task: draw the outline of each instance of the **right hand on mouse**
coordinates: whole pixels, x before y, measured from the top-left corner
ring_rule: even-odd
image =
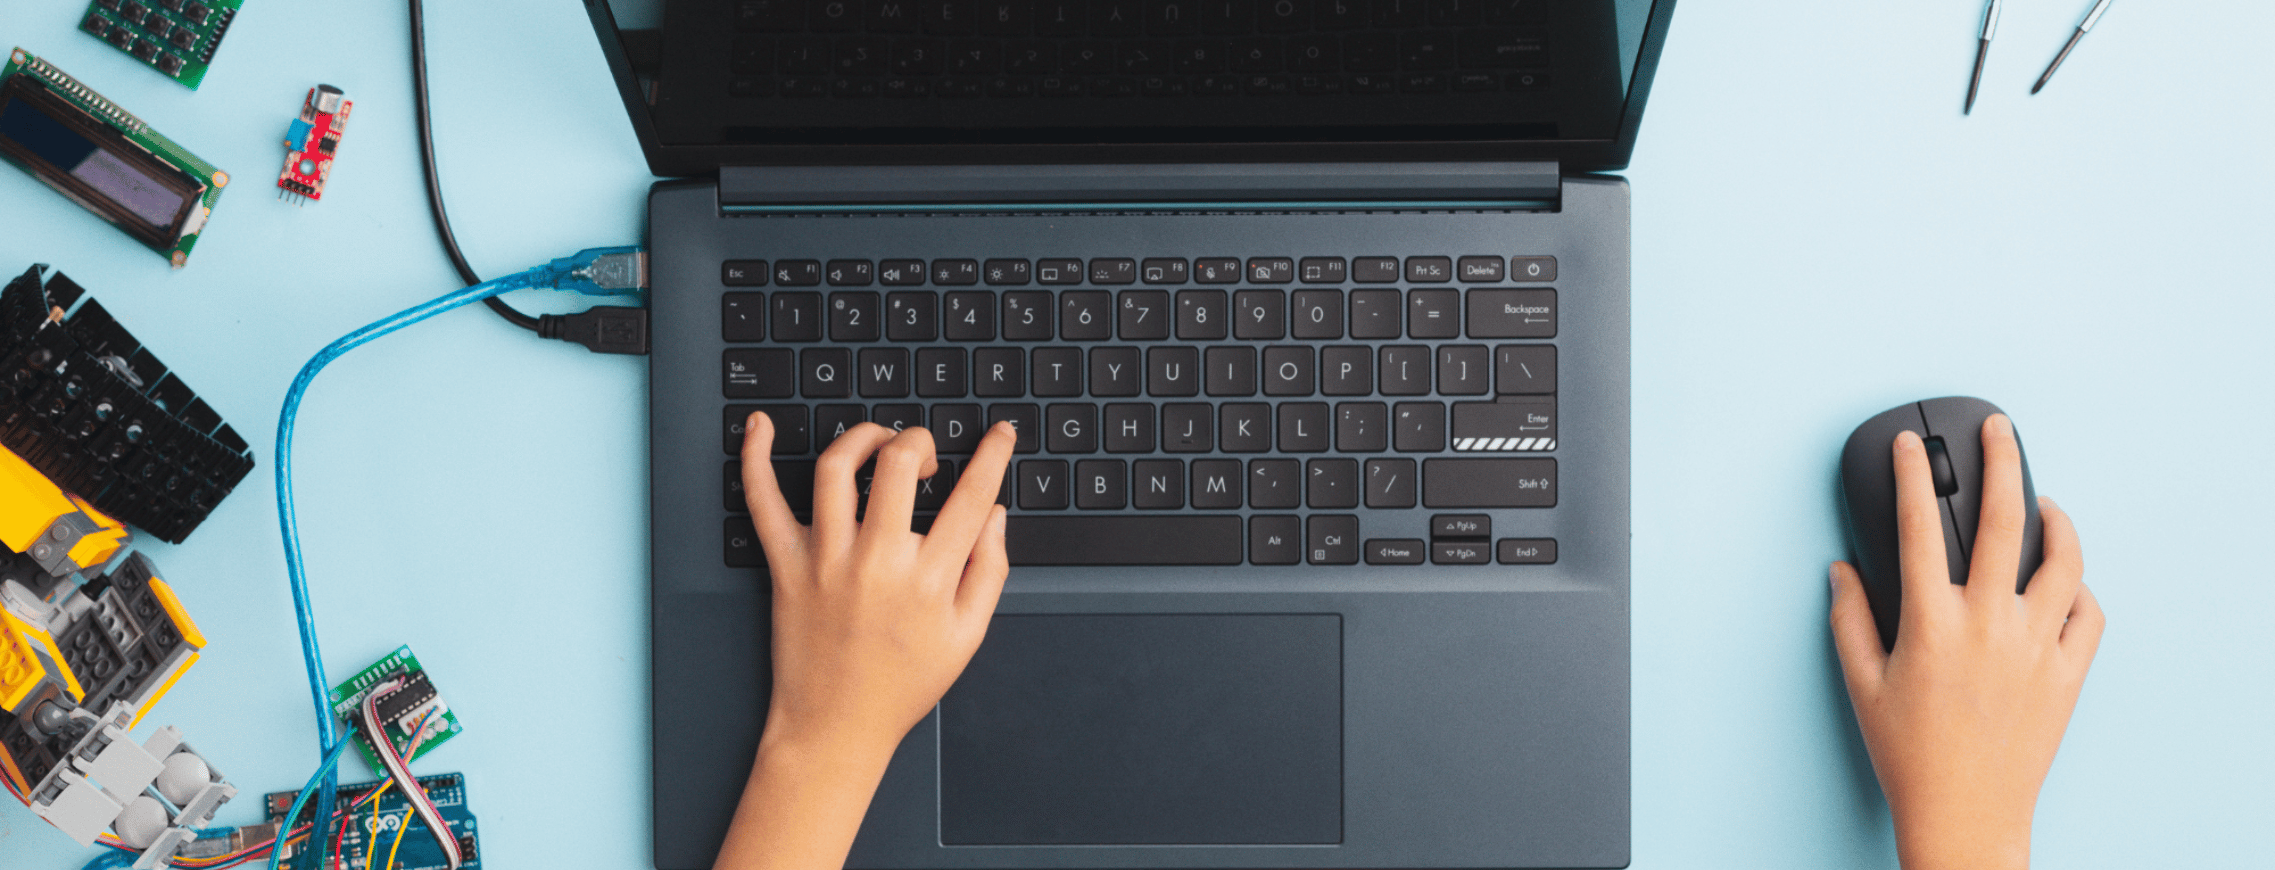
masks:
[[[1903,624],[1892,652],[1884,652],[1859,574],[1847,562],[1833,562],[1831,626],[1852,704],[1894,820],[1900,859],[1905,870],[2027,867],[2036,798],[2067,725],[2104,628],[2103,614],[2082,580],[2083,565],[2074,526],[2050,499],[2040,499],[2045,561],[2020,596],[2006,583],[1952,584],[1946,566],[1942,522],[1921,437],[1907,430],[1894,440]],[[1985,464],[1983,506],[1969,573],[1975,577],[2012,577],[2018,569],[2024,518],[2019,447],[2005,415],[1992,415],[1982,429]]]

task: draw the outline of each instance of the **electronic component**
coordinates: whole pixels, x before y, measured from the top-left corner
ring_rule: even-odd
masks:
[[[105,515],[173,544],[183,541],[254,467],[248,444],[174,373],[82,289],[60,273],[43,280],[46,267],[35,265],[0,289],[0,443],[64,491]]]
[[[339,806],[350,808],[336,849],[329,852],[347,859],[375,853],[379,858],[370,866],[386,866],[388,852],[395,851],[395,870],[447,870],[450,865],[435,838],[425,830],[404,831],[398,848],[396,843],[399,824],[423,829],[424,825],[415,815],[406,815],[407,801],[401,788],[389,789],[371,802],[361,802],[382,784],[377,782],[339,787]],[[480,870],[476,821],[468,806],[463,775],[448,773],[417,778],[438,809],[463,855],[461,870]],[[305,825],[314,812],[313,802],[303,807],[301,819],[294,826],[286,826],[284,816],[291,808],[297,792],[287,791],[267,794],[265,804],[268,825],[285,829]],[[304,853],[300,845],[286,845],[280,867],[299,870],[293,859]],[[333,832],[320,832],[329,839]]]
[[[175,267],[183,266],[230,178],[51,64],[18,47],[0,73],[0,155],[168,258]]]
[[[321,84],[307,92],[302,108],[288,130],[285,141],[288,153],[277,183],[282,197],[293,197],[297,205],[310,200],[320,200],[346,123],[352,111],[353,102],[345,99],[342,91],[330,85]]]
[[[431,710],[434,715],[425,728],[426,737],[405,761],[419,759],[463,730],[456,716],[445,703],[407,644],[336,686],[328,694],[334,712],[358,738],[358,748],[374,770],[386,770],[361,725],[361,704],[366,693],[393,677],[408,677],[408,683],[379,699],[376,706],[388,737],[399,749],[412,745],[413,729]]]
[[[244,0],[92,0],[81,22],[81,30],[110,44],[170,78],[194,90],[198,88],[217,49]]]

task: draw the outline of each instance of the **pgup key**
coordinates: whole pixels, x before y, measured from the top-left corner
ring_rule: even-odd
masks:
[[[1457,403],[1453,405],[1452,442],[1454,450],[1461,452],[1533,452],[1555,450],[1557,437],[1555,397],[1509,397],[1497,402]]]

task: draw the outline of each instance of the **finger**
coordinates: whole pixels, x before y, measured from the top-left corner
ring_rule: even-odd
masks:
[[[951,569],[967,561],[990,516],[989,507],[996,502],[1016,440],[1016,430],[1006,421],[990,428],[981,441],[927,537],[925,563],[938,570]]]
[[[1980,513],[1969,570],[1968,596],[1975,600],[1989,602],[2010,600],[2014,587],[2012,581],[2018,570],[2025,518],[2019,450],[2010,421],[2004,414],[1993,414],[1983,422],[1981,437],[1984,454],[1984,478]]]
[[[2042,496],[2039,500],[2043,537],[2044,560],[2027,588],[2024,598],[2034,624],[2050,631],[2059,631],[2072,610],[2082,585],[2083,564],[2079,540],[2072,520],[2050,499]]]
[[[771,446],[775,432],[769,416],[762,412],[753,412],[746,421],[746,438],[742,450],[742,474],[746,504],[750,511],[760,540],[770,559],[779,559],[798,555],[803,548],[806,528],[798,523],[781,491],[771,460]]]
[[[2060,637],[2060,645],[2066,656],[2076,663],[2081,673],[2088,667],[2097,650],[2105,629],[2105,618],[2096,598],[2088,587],[2081,583],[2078,595]]]
[[[1882,644],[1861,579],[1854,568],[1845,562],[1835,562],[1831,567],[1832,603],[1830,617],[1833,638],[1852,701],[1876,694],[1881,683],[1888,656]]]
[[[911,427],[900,432],[877,450],[875,467],[859,540],[866,543],[900,542],[910,534],[918,482],[936,472],[938,468],[933,438],[924,427]]]
[[[966,617],[979,619],[982,627],[995,610],[1010,569],[1004,540],[1008,513],[1003,507],[991,505],[987,508],[986,519],[962,576],[956,595],[956,606]]]
[[[813,521],[815,544],[824,552],[841,552],[851,546],[859,529],[856,513],[860,497],[856,480],[858,470],[880,446],[892,440],[897,432],[873,423],[862,423],[849,429],[835,439],[816,462]]]
[[[1893,446],[1897,496],[1897,513],[1901,567],[1901,609],[1908,621],[1947,612],[1958,596],[1950,588],[1949,570],[1946,561],[1942,511],[1935,495],[1923,443],[1919,434],[1907,430],[1896,435]]]

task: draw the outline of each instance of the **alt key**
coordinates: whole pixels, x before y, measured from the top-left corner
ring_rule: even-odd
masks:
[[[1498,561],[1503,564],[1550,564],[1557,561],[1557,542],[1553,539],[1503,539],[1498,542]]]

